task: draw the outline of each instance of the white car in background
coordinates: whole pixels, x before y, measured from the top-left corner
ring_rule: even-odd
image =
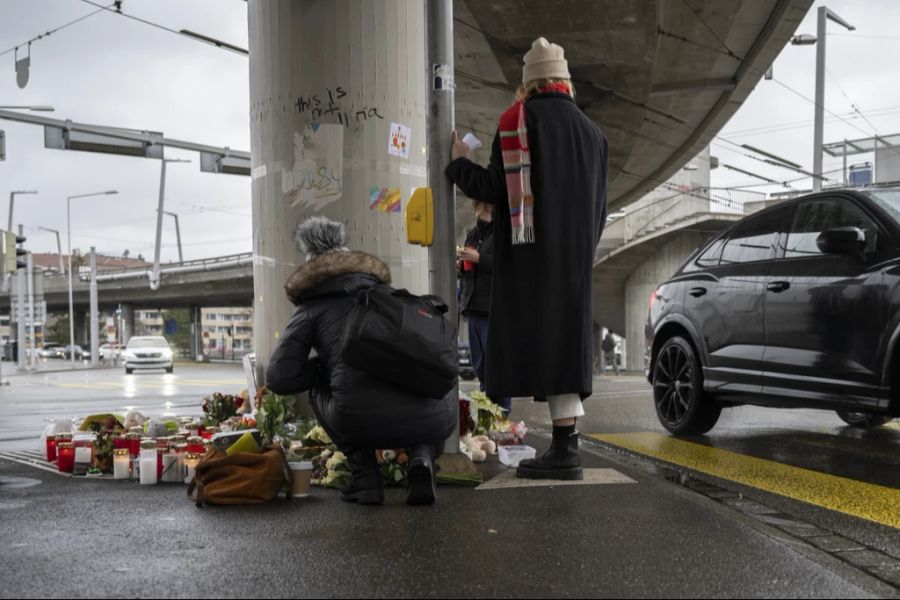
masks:
[[[131,374],[136,369],[164,369],[169,373],[173,373],[174,363],[173,353],[166,339],[159,336],[142,336],[140,337],[132,337],[129,341],[122,354],[126,374]]]

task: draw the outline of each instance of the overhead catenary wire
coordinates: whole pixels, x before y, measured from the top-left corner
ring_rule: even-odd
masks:
[[[121,11],[121,9],[114,10],[109,7],[105,7],[91,0],[80,0],[83,2],[122,17],[136,21],[148,26],[156,28],[205,45],[211,45],[227,51],[247,56],[250,53],[245,49],[230,44],[218,43],[214,40],[193,32],[188,32],[185,30],[178,30]]]
[[[114,3],[107,6],[96,4],[99,8],[99,9],[69,22],[51,29],[28,40],[12,47],[0,53],[0,57],[14,51],[18,48],[24,46],[29,45],[34,42],[47,37],[57,32],[87,19],[105,10],[108,10],[116,4]]]

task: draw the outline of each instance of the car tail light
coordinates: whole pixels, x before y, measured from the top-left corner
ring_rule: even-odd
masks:
[[[658,289],[652,292],[649,298],[648,307],[648,308],[651,312],[655,303],[658,298]]]

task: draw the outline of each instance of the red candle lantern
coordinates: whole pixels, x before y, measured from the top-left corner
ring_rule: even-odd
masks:
[[[71,442],[64,442],[57,445],[57,454],[58,470],[61,472],[72,473],[74,469],[75,451],[74,444]]]
[[[55,434],[51,434],[46,437],[46,444],[45,457],[48,462],[56,461],[57,456],[57,443]]]
[[[139,456],[142,436],[143,431],[141,427],[132,427],[127,434],[128,448],[132,458]]]

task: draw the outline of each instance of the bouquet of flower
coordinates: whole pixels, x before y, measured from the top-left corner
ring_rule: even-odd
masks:
[[[236,415],[244,400],[239,396],[224,394],[217,392],[203,398],[202,408],[207,417],[207,422],[211,424],[216,425]]]
[[[262,436],[264,444],[269,444],[275,441],[276,437],[285,437],[286,431],[285,426],[286,422],[292,420],[295,415],[296,396],[292,395],[283,396],[267,390],[261,396],[257,406],[256,425]]]
[[[376,450],[376,458],[381,470],[382,477],[386,485],[400,485],[406,480],[406,472],[409,458],[405,451],[401,449],[397,450],[388,449],[390,450]]]
[[[469,410],[473,412],[477,411],[477,415],[474,419],[475,424],[474,435],[485,435],[501,426],[505,420],[501,406],[494,403],[482,392],[474,392],[470,394],[472,402],[469,405]]]

